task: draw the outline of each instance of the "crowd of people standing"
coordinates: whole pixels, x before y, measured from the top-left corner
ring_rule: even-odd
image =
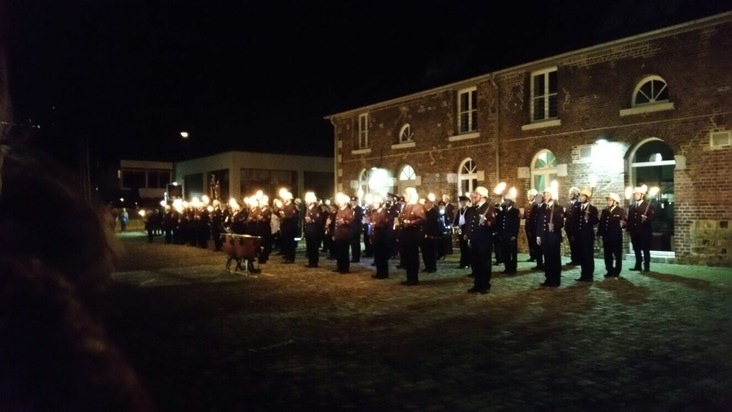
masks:
[[[607,278],[615,278],[622,271],[622,231],[629,231],[637,262],[631,270],[650,270],[650,224],[654,217],[654,207],[645,199],[646,187],[635,187],[633,201],[627,213],[620,205],[619,195],[612,193],[606,195],[607,206],[601,210],[591,203],[593,189],[570,187],[568,204],[561,205],[555,187],[549,186],[540,193],[533,189],[527,192],[527,204],[522,208],[517,204],[516,189],[506,190],[502,182],[491,193],[485,186],[478,186],[467,196],[459,196],[455,205],[446,194],[438,202],[432,193],[421,199],[415,187],[407,188],[403,194],[369,195],[363,199],[338,192],[333,200],[322,201],[312,192],[306,193],[303,201],[285,189],[272,202],[261,192],[246,198],[241,206],[235,201],[224,203],[218,200],[193,203],[180,207],[169,206],[146,215],[145,221],[149,242],[161,234],[168,244],[185,244],[207,248],[212,238],[215,251],[222,250],[222,234],[229,233],[261,237],[257,263],[266,264],[273,250],[278,250],[284,264],[294,264],[298,240],[305,239],[306,268],[320,268],[320,254],[336,263],[334,273],[350,274],[350,264],[360,262],[361,258],[373,258],[374,279],[390,278],[390,261],[394,259],[396,268],[405,270],[404,286],[419,285],[419,273],[435,273],[438,269],[437,262],[453,253],[453,241],[459,246],[459,268],[472,270],[467,276],[475,280],[468,292],[485,294],[490,291],[493,266],[503,265],[505,275],[516,275],[518,267],[519,233],[523,219],[530,262],[537,262],[533,270],[543,270],[545,275],[543,287],[557,287],[561,285],[562,262],[562,242],[567,241],[571,259],[568,266],[581,266],[579,282],[594,281],[596,240],[601,239]],[[250,272],[259,272],[250,262]]]

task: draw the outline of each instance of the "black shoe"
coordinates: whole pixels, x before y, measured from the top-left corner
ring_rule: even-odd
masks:
[[[388,278],[388,275],[379,275],[375,274],[371,276],[372,278],[377,279],[384,279]]]
[[[318,265],[315,265],[307,264],[305,265],[304,266],[304,267],[309,268],[318,268]]]
[[[530,268],[533,270],[545,270],[545,266],[541,265],[537,265],[537,266]]]
[[[558,287],[561,285],[554,283],[544,282],[540,284],[540,286],[545,287],[551,287],[556,288],[554,287]]]
[[[644,272],[648,272],[651,270],[649,268],[645,268],[641,271]]]
[[[593,280],[593,278],[587,277],[581,277],[577,279],[575,279],[575,281],[580,282],[592,282]]]
[[[641,267],[637,266],[634,267],[628,270],[633,271],[641,271]]]
[[[419,283],[418,281],[414,281],[408,280],[406,281],[402,281],[401,283],[402,285],[411,286],[418,285]]]
[[[479,290],[477,288],[473,287],[469,289],[468,288],[467,293],[478,293]]]

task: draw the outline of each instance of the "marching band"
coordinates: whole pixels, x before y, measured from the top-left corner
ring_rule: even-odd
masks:
[[[622,231],[629,231],[636,254],[636,264],[631,270],[649,271],[648,239],[655,208],[644,198],[649,189],[645,186],[626,189],[626,199],[634,197],[628,213],[620,205],[620,197],[614,193],[606,194],[607,207],[600,209],[591,203],[595,188],[570,188],[568,205],[560,205],[556,181],[544,188],[543,193],[533,189],[526,192],[527,204],[519,208],[516,187],[506,190],[505,181],[497,184],[492,194],[483,186],[478,186],[466,195],[460,195],[454,205],[446,194],[438,201],[432,193],[421,199],[415,187],[408,187],[403,194],[365,195],[363,205],[360,198],[338,193],[332,201],[319,199],[314,192],[307,192],[303,201],[284,188],[272,202],[261,190],[243,199],[241,203],[234,198],[226,202],[206,196],[186,202],[178,200],[150,212],[141,211],[150,243],[156,234],[164,235],[165,243],[207,248],[210,239],[216,251],[224,250],[223,239],[228,234],[259,238],[256,260],[257,264],[267,264],[273,249],[278,250],[284,264],[295,263],[298,240],[305,238],[306,268],[319,268],[320,253],[327,253],[327,260],[336,260],[335,273],[350,274],[350,263],[359,262],[361,257],[373,257],[374,279],[390,278],[389,260],[398,259],[396,267],[406,271],[406,278],[401,284],[409,286],[419,285],[419,272],[433,273],[438,270],[437,262],[452,252],[453,241],[459,247],[459,269],[471,269],[474,286],[467,292],[484,294],[489,292],[493,265],[503,264],[506,276],[517,274],[517,257],[520,226],[524,222],[529,261],[537,263],[531,270],[544,270],[545,280],[540,286],[556,287],[561,285],[561,247],[564,231],[571,251],[569,266],[581,266],[579,282],[593,282],[596,240],[601,240],[607,278],[617,278],[621,270]],[[249,258],[249,273],[261,273]]]

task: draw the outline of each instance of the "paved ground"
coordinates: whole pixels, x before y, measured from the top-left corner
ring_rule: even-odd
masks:
[[[226,272],[224,254],[192,247],[145,243],[145,238],[132,233],[121,236],[125,251],[111,296],[110,330],[164,411],[340,410],[479,411],[732,411],[732,269],[655,264],[650,273],[623,272],[619,280],[605,280],[603,266],[598,259],[595,283],[577,285],[578,268],[564,271],[561,289],[537,288],[543,279],[520,254],[519,274],[511,277],[495,273],[491,292],[485,296],[465,293],[472,284],[465,270],[455,269],[457,254],[439,263],[438,274],[420,274],[421,286],[400,286],[405,273],[392,267],[392,279],[373,280],[370,258],[352,266],[352,275],[333,274],[334,262],[321,260],[322,269],[307,269],[301,252],[295,265],[284,265],[276,255],[257,277]]]

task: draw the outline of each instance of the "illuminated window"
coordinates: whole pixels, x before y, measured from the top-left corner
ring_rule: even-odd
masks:
[[[472,87],[458,91],[458,133],[465,133],[477,131],[477,87]]]
[[[555,156],[550,150],[541,150],[534,158],[532,164],[531,172],[533,187],[541,193],[546,187],[549,187],[551,181],[557,179],[557,161]]]
[[[412,142],[414,137],[409,124],[405,124],[401,129],[399,133],[399,143],[403,143]]]
[[[477,166],[471,158],[466,158],[461,164],[458,171],[458,195],[469,195],[477,186],[478,171]]]
[[[633,96],[633,106],[651,104],[663,102],[667,102],[669,98],[667,83],[660,76],[649,76],[641,81],[636,87]]]
[[[531,78],[531,117],[532,121],[540,121],[558,118],[558,102],[557,69],[553,68],[532,73]]]
[[[401,170],[399,174],[399,181],[403,181],[416,180],[416,174],[414,170],[411,166],[407,165],[405,165]]]
[[[358,149],[364,149],[369,147],[368,132],[368,113],[359,115],[359,120],[358,143]]]

